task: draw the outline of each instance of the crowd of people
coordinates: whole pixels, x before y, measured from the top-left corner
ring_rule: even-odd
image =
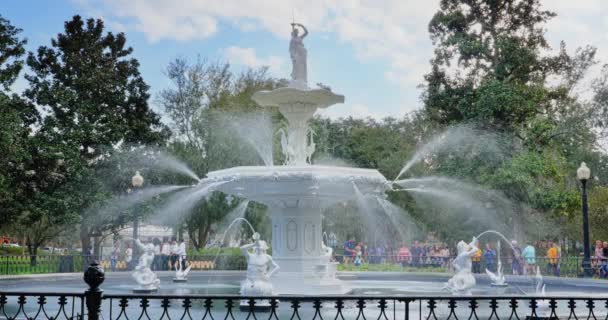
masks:
[[[375,264],[391,263],[411,267],[441,267],[450,268],[451,262],[456,254],[455,250],[443,243],[437,241],[429,242],[414,241],[410,246],[404,244],[398,247],[384,246],[369,246],[351,239],[344,243],[343,253],[339,254],[338,250],[335,258],[340,262],[347,264],[351,263],[358,266],[364,263]],[[561,276],[562,251],[560,243],[556,241],[543,241],[527,242],[522,246],[513,239],[510,243],[504,244],[501,253],[501,259],[503,272],[516,275],[532,275],[536,273],[538,268],[544,274],[556,276]],[[472,258],[472,268],[474,273],[484,273],[486,269],[496,273],[498,266],[498,254],[494,241],[493,242],[479,243],[477,252]],[[592,262],[597,275],[603,278],[608,278],[608,243],[597,240],[594,248]]]
[[[347,264],[351,262],[357,266],[363,263],[375,264],[392,263],[398,263],[404,266],[446,266],[449,264],[451,253],[448,247],[441,243],[423,243],[415,240],[411,247],[404,245],[396,247],[382,245],[376,246],[368,246],[361,242],[356,242],[353,238],[345,242],[343,254],[336,257],[340,261]]]
[[[186,268],[187,258],[186,244],[183,240],[178,243],[177,239],[174,237],[169,241],[168,237],[161,240],[155,237],[149,241],[154,245],[155,254],[151,269],[155,271],[164,271],[173,269],[177,262],[181,261],[183,270]],[[134,257],[133,247],[131,242],[126,242],[126,247],[123,252],[120,241],[116,241],[109,256],[110,266],[111,271],[116,271],[119,262],[124,260],[127,270],[133,270],[137,264],[137,257]]]

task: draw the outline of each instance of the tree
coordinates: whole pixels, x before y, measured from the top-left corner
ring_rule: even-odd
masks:
[[[423,96],[426,111],[433,120],[443,123],[450,123],[469,120],[475,120],[492,129],[505,130],[516,130],[527,121],[543,111],[551,108],[552,101],[563,96],[559,89],[552,89],[544,85],[549,75],[558,73],[562,67],[563,50],[557,57],[543,57],[541,51],[549,48],[544,36],[543,23],[556,15],[551,12],[541,10],[539,0],[507,0],[503,1],[481,0],[468,1],[458,0],[442,0],[439,9],[430,22],[429,29],[435,47],[435,56],[432,60],[431,72],[425,76],[427,90]]]
[[[4,156],[0,164],[0,207],[4,208],[0,214],[0,220],[4,221],[3,226],[10,225],[13,219],[18,213],[14,205],[14,201],[16,190],[14,189],[16,181],[23,172],[19,165],[27,156],[25,149],[25,144],[30,133],[29,127],[36,115],[35,110],[22,108],[22,101],[16,96],[11,96],[8,91],[20,73],[23,62],[21,58],[25,53],[24,46],[26,42],[17,36],[22,30],[11,25],[9,21],[0,16],[0,139],[0,153]]]
[[[0,14],[0,82],[3,90],[8,90],[17,78],[23,66],[23,61],[21,58],[25,53],[24,45],[27,43],[26,40],[18,37],[22,30],[10,24],[10,21],[6,20]]]
[[[262,128],[269,134],[258,141],[248,140],[260,130],[254,126],[267,125],[273,126],[273,123],[261,123],[256,120],[263,120],[251,112],[261,112],[260,107],[250,99],[255,91],[273,89],[281,82],[267,75],[267,67],[235,74],[226,63],[212,62],[199,58],[193,64],[182,58],[177,58],[167,66],[166,75],[174,85],[160,92],[158,100],[172,120],[171,125],[174,130],[174,134],[168,147],[170,153],[185,161],[200,177],[211,171],[241,165],[262,164],[261,157],[256,150],[257,142],[271,146],[274,140],[271,127]],[[195,204],[185,219],[187,225],[186,229],[196,248],[203,248],[214,226],[221,222],[235,206],[223,196],[215,193]],[[252,206],[250,217],[257,221],[263,221],[257,208]],[[250,131],[245,134],[239,131],[244,127]],[[277,120],[277,111],[270,114]]]
[[[161,124],[159,116],[150,109],[147,102],[149,97],[147,85],[138,71],[139,62],[130,56],[133,51],[131,47],[125,47],[126,39],[124,34],[104,33],[104,24],[102,20],[89,19],[84,22],[80,16],[74,16],[72,20],[66,22],[64,33],[58,34],[56,39],[51,39],[51,47],[41,46],[36,52],[28,55],[27,64],[32,72],[25,75],[30,87],[24,93],[33,102],[46,109],[48,113],[42,124],[41,131],[56,132],[66,147],[78,151],[78,158],[84,171],[77,173],[86,177],[79,186],[96,186],[90,179],[104,179],[94,173],[98,164],[111,155],[119,142],[129,146],[140,144],[158,144],[167,136],[167,129]],[[89,246],[90,233],[93,226],[89,223],[88,208],[97,200],[97,195],[91,188],[77,189],[80,196],[79,210],[83,215],[80,222],[80,231],[83,247]]]

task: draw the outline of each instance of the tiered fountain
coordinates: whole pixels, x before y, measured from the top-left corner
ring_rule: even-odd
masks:
[[[344,96],[332,92],[326,88],[310,89],[307,83],[306,50],[302,41],[308,33],[302,24],[292,24],[292,36],[290,47],[293,69],[289,86],[269,91],[261,91],[254,94],[253,99],[262,106],[272,108],[277,107],[288,122],[287,133],[283,133],[281,147],[286,160],[284,166],[244,166],[209,172],[207,181],[220,183],[216,190],[262,203],[268,206],[272,221],[272,256],[281,269],[272,280],[276,292],[280,294],[342,293],[348,290],[333,275],[332,268],[322,241],[322,209],[336,203],[355,199],[357,192],[381,196],[386,189],[387,181],[377,170],[313,165],[311,159],[316,147],[308,122],[318,109],[344,102]],[[299,27],[305,32],[299,36]]]

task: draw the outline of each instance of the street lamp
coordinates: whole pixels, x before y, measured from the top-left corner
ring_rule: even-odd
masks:
[[[142,187],[144,182],[144,178],[141,176],[139,171],[136,171],[135,175],[133,176],[131,180],[131,184],[133,188],[136,193],[135,195],[136,197],[138,196],[138,192],[137,190]],[[135,242],[138,238],[139,220],[139,215],[138,208],[134,209],[136,210],[133,223],[133,250],[135,251],[137,247],[135,243]]]
[[[582,162],[580,167],[577,170],[577,179],[581,182],[582,188],[582,202],[583,224],[583,236],[584,256],[582,264],[583,269],[583,273],[585,277],[593,277],[593,270],[591,265],[590,250],[589,228],[588,217],[588,208],[586,188],[586,184],[590,177],[590,170],[584,162]]]

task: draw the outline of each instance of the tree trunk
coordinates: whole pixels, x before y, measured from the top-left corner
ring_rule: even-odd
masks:
[[[190,228],[187,230],[190,240],[196,249],[199,249],[199,242],[197,238],[198,230],[196,229],[190,229]]]
[[[101,238],[97,236],[93,238],[94,240],[93,255],[95,259],[100,260],[101,258]]]
[[[39,246],[34,244],[33,244],[28,238],[27,243],[28,252],[30,256],[30,263],[31,267],[35,267],[37,263],[37,250]]]
[[[203,226],[199,227],[198,232],[198,246],[195,248],[199,249],[204,248],[209,234],[210,228],[210,223],[209,225],[208,223]]]
[[[87,227],[82,224],[80,226],[80,236],[82,252],[84,253],[85,252],[87,248],[89,248],[91,244],[90,239],[89,231],[88,227]]]

